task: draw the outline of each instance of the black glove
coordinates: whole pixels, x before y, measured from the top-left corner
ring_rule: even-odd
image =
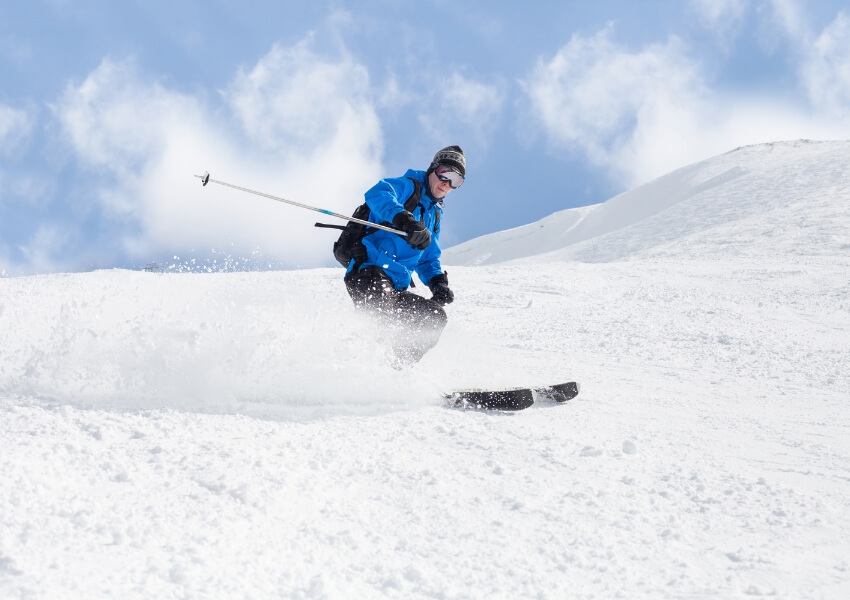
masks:
[[[406,241],[412,246],[420,250],[424,250],[431,242],[431,232],[408,211],[404,211],[397,214],[393,219],[393,225],[398,229],[407,233]]]
[[[433,277],[428,284],[433,295],[432,299],[442,305],[453,303],[454,295],[448,285],[447,273],[443,273]]]

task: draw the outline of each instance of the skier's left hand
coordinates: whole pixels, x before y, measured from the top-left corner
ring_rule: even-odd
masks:
[[[432,299],[442,305],[453,303],[454,295],[448,284],[447,273],[443,273],[433,277],[428,284],[433,295]]]
[[[412,246],[420,250],[424,250],[431,242],[431,233],[422,222],[417,221],[413,215],[407,211],[402,211],[393,218],[393,225],[407,234],[406,240]]]

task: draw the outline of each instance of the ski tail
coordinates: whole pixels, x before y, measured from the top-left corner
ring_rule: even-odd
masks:
[[[578,382],[567,382],[554,385],[530,388],[517,388],[490,390],[482,389],[474,389],[458,390],[446,395],[448,402],[458,408],[468,409],[466,408],[504,411],[516,411],[523,410],[533,405],[536,400],[563,403],[577,396],[580,389]]]

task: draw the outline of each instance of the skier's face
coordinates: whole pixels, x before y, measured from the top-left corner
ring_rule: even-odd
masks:
[[[429,176],[429,182],[431,193],[434,198],[441,199],[445,197],[451,190],[456,188],[452,186],[452,180],[456,181],[460,176],[449,167],[440,164]],[[456,186],[457,188],[464,181],[461,177]]]

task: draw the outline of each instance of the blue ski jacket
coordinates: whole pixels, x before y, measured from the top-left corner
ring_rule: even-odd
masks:
[[[404,290],[410,286],[413,271],[417,273],[421,281],[427,285],[434,276],[441,274],[439,237],[442,212],[442,201],[432,198],[426,179],[426,171],[408,170],[403,177],[383,179],[365,193],[365,201],[370,209],[369,221],[380,224],[391,224],[395,216],[404,210],[404,203],[414,193],[415,187],[410,178],[416,178],[421,184],[420,202],[411,214],[431,232],[431,243],[422,251],[408,244],[405,237],[381,230],[375,230],[362,238],[362,242],[367,252],[367,260],[360,265],[360,269],[371,266],[378,267],[388,275],[397,290]],[[350,273],[354,265],[353,259],[345,273]]]

